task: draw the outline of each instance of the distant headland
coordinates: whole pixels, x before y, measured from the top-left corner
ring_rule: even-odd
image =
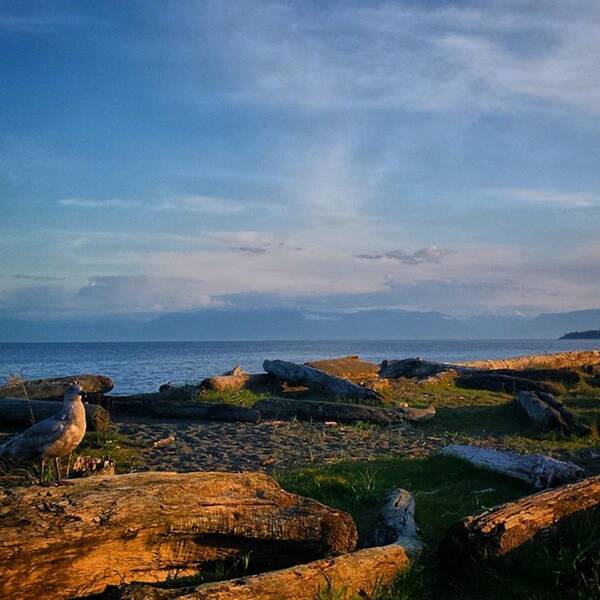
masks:
[[[567,333],[560,337],[560,339],[600,339],[600,328],[595,330],[579,331],[571,332]]]

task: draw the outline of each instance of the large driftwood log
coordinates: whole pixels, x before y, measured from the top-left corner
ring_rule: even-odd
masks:
[[[522,480],[533,485],[537,489],[543,489],[577,481],[585,475],[583,470],[572,462],[560,461],[544,455],[526,455],[467,445],[450,445],[440,450],[442,454],[465,460],[478,467]]]
[[[379,545],[393,543],[402,546],[411,558],[418,556],[423,549],[424,544],[418,533],[414,516],[415,502],[411,493],[403,489],[399,489],[390,493],[387,497],[379,517],[374,536],[375,543]]]
[[[426,421],[435,416],[435,407],[430,407],[426,409],[410,408],[387,408],[357,404],[276,398],[271,398],[258,401],[253,407],[259,411],[264,419],[290,420],[294,419],[323,422],[328,421],[334,421],[342,423],[354,423],[361,421],[383,425],[407,421],[417,422]]]
[[[483,360],[466,362],[465,365],[479,369],[517,369],[515,370],[544,368],[557,369],[564,368],[571,369],[578,368],[590,365],[600,364],[600,351],[595,350],[591,351],[579,351],[532,355],[502,359]]]
[[[448,363],[441,363],[428,361],[418,357],[398,360],[384,360],[381,364],[379,374],[380,378],[394,379],[402,377],[409,378],[426,378],[443,372],[454,371],[461,373],[469,373],[475,371],[472,368]]]
[[[253,566],[284,566],[353,550],[358,537],[351,516],[308,499],[283,491],[272,478],[260,473],[185,473],[148,472],[74,480],[71,486],[45,488],[37,486],[0,491],[0,562],[2,569],[0,580],[0,597],[14,599],[48,598],[59,599],[102,592],[108,585],[134,581],[157,582],[175,574],[183,576],[199,572],[204,565],[219,560],[239,558],[250,552]]]
[[[54,401],[46,401],[34,400],[28,401],[22,398],[0,398],[0,422],[13,423],[27,426],[31,425],[31,417],[30,406],[36,423],[55,414],[60,410],[60,405]],[[98,405],[92,404],[84,404],[86,414],[87,428],[93,431],[107,431],[110,422],[109,414],[105,409]]]
[[[313,360],[305,363],[307,366],[315,368],[334,376],[352,381],[356,383],[361,383],[373,381],[378,379],[379,366],[377,364],[362,360],[356,355],[350,355],[345,357]]]
[[[338,397],[343,398],[382,402],[382,396],[374,390],[359,385],[344,379],[338,378],[318,369],[307,366],[280,360],[264,360],[263,369],[277,378],[293,385],[303,386]]]
[[[477,516],[471,516],[451,528],[440,548],[440,554],[443,561],[455,558],[473,556],[483,558],[503,555],[533,538],[535,534],[554,525],[562,519],[572,514],[593,508],[600,503],[600,475],[575,483],[527,496],[517,501],[507,503]]]
[[[201,585],[176,596],[178,600],[315,600],[321,590],[338,600],[351,600],[370,597],[377,588],[390,582],[402,571],[409,566],[409,559],[402,546],[395,544],[364,549],[336,557],[242,578],[234,579],[216,583]],[[161,600],[175,597],[169,591],[147,586],[142,586],[125,591],[122,600]]]
[[[548,430],[552,429],[557,430],[566,435],[576,434],[579,435],[587,435],[591,434],[591,428],[586,425],[579,423],[572,413],[565,407],[563,403],[556,399],[550,394],[540,393],[536,394],[531,392],[523,391],[516,396],[516,403],[525,413],[534,424],[541,429]]]
[[[483,389],[491,391],[512,394],[521,391],[526,391],[559,394],[561,390],[554,384],[546,381],[536,381],[522,377],[500,374],[493,372],[482,372],[462,375],[456,379],[456,384],[463,388],[476,389]]]
[[[72,381],[77,380],[81,385],[84,393],[92,397],[99,397],[113,389],[113,383],[110,378],[102,375],[88,374],[82,374],[65,377],[44,379],[10,383],[4,386],[0,387],[0,397],[16,397],[20,398],[29,397],[30,399],[45,400],[63,400],[64,395],[69,386]]]
[[[114,396],[108,397],[112,411],[118,413],[153,417],[157,418],[188,419],[234,422],[238,421],[255,423],[260,420],[260,414],[255,408],[248,408],[227,403],[199,402],[181,402],[165,400],[162,394],[142,394],[130,396]]]

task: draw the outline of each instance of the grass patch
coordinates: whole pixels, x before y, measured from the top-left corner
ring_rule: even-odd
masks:
[[[87,432],[84,438],[74,454],[74,457],[81,455],[87,455],[96,458],[102,458],[107,457],[115,461],[117,473],[129,473],[142,464],[141,452],[139,446],[133,442],[126,436],[118,433],[111,427],[107,432]]]
[[[268,394],[264,393],[257,393],[247,389],[240,389],[242,390],[224,392],[209,390],[205,390],[198,393],[197,397],[197,401],[204,402],[227,403],[245,407],[250,407],[260,400],[268,397]]]

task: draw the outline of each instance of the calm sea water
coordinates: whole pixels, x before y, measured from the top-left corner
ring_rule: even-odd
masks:
[[[398,341],[320,341],[220,342],[62,343],[0,344],[0,380],[10,374],[20,372],[26,378],[65,376],[84,372],[106,374],[114,380],[116,393],[156,391],[159,385],[168,381],[183,382],[195,382],[207,376],[221,373],[239,364],[248,372],[262,371],[262,360],[279,358],[301,363],[309,359],[357,354],[366,359],[377,362],[387,359],[419,356],[433,360],[458,361],[584,349],[600,349],[600,341],[566,340],[465,340],[458,341],[402,340]]]

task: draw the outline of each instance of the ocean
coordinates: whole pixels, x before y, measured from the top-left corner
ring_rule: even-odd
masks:
[[[8,375],[18,373],[28,379],[88,373],[100,373],[111,377],[115,384],[114,392],[122,394],[157,391],[159,386],[168,381],[181,382],[197,382],[205,377],[223,372],[238,364],[248,372],[262,371],[262,360],[279,358],[296,362],[303,362],[311,359],[356,354],[367,360],[378,362],[384,360],[419,356],[427,359],[452,362],[574,350],[600,349],[600,340],[436,340],[360,341],[332,341],[149,342],[57,343],[0,343],[0,381]]]

